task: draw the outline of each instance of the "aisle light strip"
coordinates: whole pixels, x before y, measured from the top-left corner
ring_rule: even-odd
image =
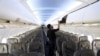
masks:
[[[38,19],[36,23],[39,25],[41,25],[42,21],[39,16],[35,18],[37,18]],[[27,1],[27,3],[32,10],[33,10],[33,6],[31,5],[29,1]],[[36,15],[38,15],[40,14],[36,11],[32,12]],[[35,7],[34,8],[35,10]]]

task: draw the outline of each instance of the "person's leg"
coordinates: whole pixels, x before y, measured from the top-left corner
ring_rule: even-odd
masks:
[[[53,56],[56,56],[55,52],[56,50],[56,45],[54,41],[53,43],[52,46],[53,44],[52,48]]]
[[[53,49],[53,45],[54,44],[50,43],[49,50],[49,55],[47,56],[53,56],[54,51],[53,53],[53,51],[54,47]]]

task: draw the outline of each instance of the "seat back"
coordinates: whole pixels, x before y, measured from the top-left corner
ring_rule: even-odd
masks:
[[[0,53],[8,53],[8,45],[3,43],[0,43]]]
[[[86,36],[79,36],[79,41],[84,40],[88,40],[88,37]]]
[[[11,51],[10,49],[11,53],[12,54],[15,56],[18,56],[23,53],[24,53],[23,48],[21,43],[14,43],[12,44],[11,45]]]
[[[29,53],[24,53],[19,56],[46,56],[42,53],[36,52],[31,52]]]
[[[0,56],[14,56],[12,54],[4,53],[0,53]]]
[[[8,45],[10,43],[17,43],[19,41],[15,38],[8,38],[7,41]]]
[[[81,49],[90,49],[90,42],[87,40],[82,40],[78,42],[78,47],[77,45],[79,51],[80,48]]]
[[[30,43],[29,46],[29,52],[39,52],[44,53],[44,44],[40,42],[32,42],[34,43]]]
[[[76,49],[76,44],[74,42],[70,41],[67,41],[63,42],[62,46],[62,50],[63,56],[73,56]]]
[[[56,41],[57,51],[59,54],[60,55],[62,55],[62,44],[65,40],[66,42],[66,39],[62,37],[57,37]]]
[[[100,48],[100,39],[94,39],[92,43],[92,48],[95,53],[96,56],[98,54],[99,56]]]
[[[74,53],[74,56],[95,56],[94,52],[92,51],[94,50],[88,49],[82,49],[84,50],[79,50]]]

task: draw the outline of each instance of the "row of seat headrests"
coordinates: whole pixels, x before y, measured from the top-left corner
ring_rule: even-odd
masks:
[[[89,41],[87,36],[78,36],[79,35],[73,34],[73,33],[69,33],[69,32],[63,32],[63,31],[60,31],[56,33],[57,34],[57,37],[61,36],[60,37],[62,37],[65,38],[67,41],[64,43],[69,44],[69,46],[72,45],[72,40],[73,42],[76,42],[77,45],[76,45],[77,47],[76,47],[76,50],[79,50],[80,49],[84,50],[84,49],[90,49],[93,50],[93,48],[90,47],[95,43],[93,43],[92,44]],[[100,39],[99,42],[100,42]],[[61,40],[61,39],[60,39]],[[68,46],[68,45],[67,45]],[[100,48],[100,47],[99,48]]]
[[[35,36],[34,33],[37,33],[38,29],[32,30],[34,29],[31,30],[26,32],[18,35],[16,36],[13,37],[15,38],[8,38],[7,43],[11,42],[9,43],[11,43],[12,40],[12,43],[19,42],[25,41],[23,42],[27,41],[25,42],[30,41],[29,39],[33,38],[31,37],[33,33],[34,36],[33,37]],[[22,40],[25,39],[26,38],[26,40]]]
[[[60,52],[58,47],[58,52],[59,52],[61,56],[63,55],[64,56],[73,56],[76,51],[77,50],[81,50],[90,49],[90,42],[86,39],[82,39],[80,40],[76,34],[71,33],[67,32],[60,31],[56,33],[57,37],[57,42],[60,41],[58,44],[58,45],[62,47],[60,47]],[[61,38],[63,40],[62,43],[61,42]],[[61,44],[59,45],[60,42]]]

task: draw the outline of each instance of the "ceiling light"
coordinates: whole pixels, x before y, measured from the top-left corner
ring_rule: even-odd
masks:
[[[67,11],[69,11],[77,7],[83,3],[79,1],[76,1],[75,3],[68,7],[70,8],[67,8]]]
[[[32,2],[31,4],[32,1],[30,0],[28,0],[26,1],[31,10],[33,10],[34,15],[36,16],[37,20],[36,24],[41,25],[42,23],[42,21],[39,15],[40,14],[37,10],[36,12],[36,7],[32,6]]]

